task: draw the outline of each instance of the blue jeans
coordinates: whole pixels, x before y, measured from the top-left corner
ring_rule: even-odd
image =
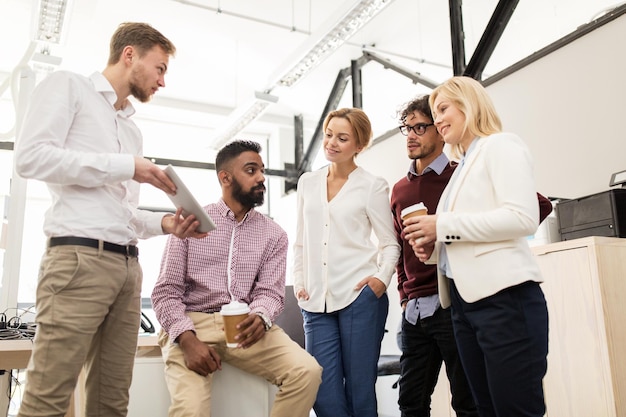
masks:
[[[306,350],[315,357],[319,364],[323,367],[322,378],[314,408],[317,417],[374,417],[378,416],[375,386],[377,378],[377,366],[389,305],[388,297],[385,292],[379,299],[367,285],[353,303],[341,310],[330,313],[314,313],[303,311]]]
[[[436,386],[442,362],[446,363],[446,371],[452,395],[452,405],[457,417],[474,417],[478,415],[466,377],[461,364],[453,331],[450,309],[438,308],[433,316],[418,320],[415,326],[405,320],[403,315],[402,323],[401,344],[402,354],[400,362],[401,368],[401,376],[399,384],[399,404],[402,417],[430,417],[431,396]]]
[[[473,303],[466,303],[459,294],[452,279],[450,285],[453,325],[460,356],[481,417],[542,417],[545,412],[545,407],[542,381],[547,369],[548,335],[548,311],[543,293],[537,282],[528,282],[505,289],[493,295]]]

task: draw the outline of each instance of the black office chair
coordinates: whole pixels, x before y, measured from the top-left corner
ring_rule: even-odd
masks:
[[[304,349],[305,343],[302,314],[296,298],[293,292],[293,285],[287,285],[285,291],[285,307],[283,312],[275,319],[275,323],[279,326],[297,343]]]
[[[397,354],[383,354],[379,356],[378,367],[378,376],[398,375],[398,379],[393,383],[392,388],[395,389],[398,387],[400,371],[400,359],[401,355]],[[398,328],[396,335],[396,341],[399,348],[401,348],[401,336]],[[389,332],[386,328],[385,333]]]

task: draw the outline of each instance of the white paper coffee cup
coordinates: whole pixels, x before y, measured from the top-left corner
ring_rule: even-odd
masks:
[[[401,216],[402,220],[406,220],[408,218],[419,215],[426,215],[428,211],[426,206],[421,202],[416,204],[415,204],[405,208],[401,211]]]

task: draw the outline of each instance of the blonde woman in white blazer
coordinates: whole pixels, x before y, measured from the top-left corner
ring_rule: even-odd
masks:
[[[530,152],[522,139],[513,134],[502,132],[500,119],[486,91],[479,82],[468,77],[453,77],[435,89],[430,96],[430,103],[437,128],[461,162],[443,193],[436,214],[414,218],[405,222],[405,233],[420,260],[438,263],[440,299],[443,307],[451,306],[455,336],[464,368],[481,416],[489,417],[544,416],[545,410],[542,382],[547,367],[548,315],[544,296],[539,284],[543,279],[525,238],[534,233],[539,223],[539,213]]]

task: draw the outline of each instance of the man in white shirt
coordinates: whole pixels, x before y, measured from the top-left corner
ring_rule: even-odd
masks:
[[[139,183],[148,183],[168,193],[175,193],[175,185],[160,168],[142,157],[142,135],[130,117],[134,112],[129,95],[145,103],[160,88],[165,86],[164,78],[170,58],[175,52],[175,46],[159,32],[145,23],[124,23],[118,27],[111,40],[109,59],[106,68],[87,77],[64,71],[53,73],[35,89],[16,146],[15,154],[17,171],[21,176],[46,182],[52,197],[52,204],[45,217],[44,232],[48,239],[48,247],[42,261],[37,292],[37,330],[19,417],[64,416],[83,364],[87,372],[85,392],[87,416],[126,416],[140,317],[141,269],[138,263],[137,239],[172,232],[180,237],[207,235],[194,232],[199,224],[192,215],[182,220],[180,211],[175,215],[138,210]]]

